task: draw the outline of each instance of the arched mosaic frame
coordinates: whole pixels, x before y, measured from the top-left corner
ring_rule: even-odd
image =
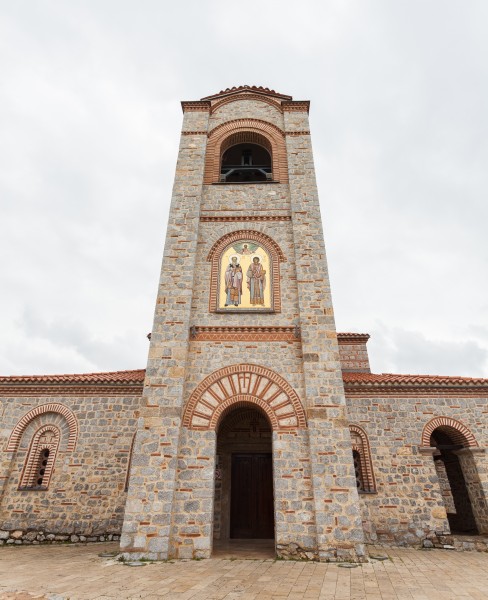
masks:
[[[281,312],[280,267],[280,262],[285,262],[286,258],[280,247],[272,238],[261,232],[252,230],[238,230],[225,235],[215,242],[208,254],[207,261],[211,262],[210,284],[209,307],[209,312],[232,312],[228,310],[223,310],[219,308],[219,290],[221,259],[225,251],[234,243],[241,241],[249,241],[257,243],[264,248],[268,255],[270,260],[271,270],[270,282],[271,286],[271,308],[261,309],[252,308],[244,309],[238,309],[238,312]]]

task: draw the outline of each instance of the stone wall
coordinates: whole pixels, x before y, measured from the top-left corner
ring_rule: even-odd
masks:
[[[101,536],[118,535],[121,528],[126,497],[125,488],[130,450],[136,424],[136,416],[140,403],[140,396],[100,397],[51,396],[47,397],[6,397],[5,410],[2,417],[0,469],[3,485],[0,498],[0,528],[5,540],[12,539],[17,543],[21,541],[68,541],[73,536],[82,536],[88,540],[99,540]],[[58,413],[46,412],[34,418],[25,429],[14,452],[8,451],[7,445],[11,432],[24,415],[34,408],[48,404],[65,405],[75,416],[78,429],[78,435],[74,449],[70,450],[66,440],[62,440],[55,461],[54,468],[48,489],[35,489],[19,490],[19,483],[29,450],[31,438],[41,425],[64,419]]]
[[[339,351],[339,355],[342,372],[358,372],[369,373],[370,369],[368,353],[366,343],[370,336],[366,334],[346,334],[338,333]]]
[[[485,448],[488,442],[488,427],[486,421],[488,398],[460,397],[442,397],[441,393],[433,397],[412,397],[408,394],[381,396],[379,392],[376,397],[361,397],[357,395],[347,398],[349,420],[363,428],[368,436],[377,488],[377,493],[360,495],[364,529],[368,541],[404,545],[417,545],[437,532],[450,532],[443,497],[445,493],[439,480],[433,457],[434,447],[429,451],[423,449],[421,439],[424,426],[435,416],[448,416],[460,421],[469,428],[481,448]],[[479,499],[479,504],[485,507],[488,496],[488,468],[487,457],[483,450],[474,453],[468,449],[472,465],[476,464],[476,475],[471,472],[470,476]],[[476,477],[480,483],[476,486]]]
[[[283,115],[279,107],[268,104],[255,100],[247,100],[243,99],[238,101],[222,105],[213,112],[209,120],[209,130],[213,129],[219,125],[226,122],[238,119],[259,119],[273,124],[282,129],[283,127]]]

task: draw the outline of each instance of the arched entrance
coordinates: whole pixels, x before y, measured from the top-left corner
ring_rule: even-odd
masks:
[[[476,450],[479,450],[477,443],[470,431],[461,422],[445,417],[441,417],[432,420],[425,428],[423,434],[424,445],[428,438],[428,445],[436,448],[433,455],[435,466],[451,532],[457,534],[479,534],[488,532],[488,509],[484,491],[478,472],[475,459]]]
[[[189,555],[193,545],[193,553],[207,557],[213,552],[220,556],[232,554],[238,548],[237,557],[257,558],[274,555],[275,548],[314,548],[314,524],[311,509],[307,424],[305,412],[296,392],[285,379],[270,369],[256,364],[237,364],[219,369],[202,380],[189,397],[183,416],[180,446],[185,455],[177,481],[176,500],[179,504],[172,531],[172,542],[175,556]],[[187,494],[197,486],[201,498],[212,498],[213,502],[203,501],[197,505],[187,501]],[[195,508],[205,508],[197,515],[191,511]],[[222,543],[230,545],[222,554]],[[243,550],[251,550],[246,556]]]
[[[264,412],[252,405],[243,404],[227,411],[220,423],[217,434],[217,448],[214,511],[214,541],[262,539],[274,540],[273,470],[272,465],[272,430],[268,419]]]

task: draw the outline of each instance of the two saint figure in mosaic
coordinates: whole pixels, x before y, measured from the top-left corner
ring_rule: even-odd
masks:
[[[266,277],[266,271],[259,256],[254,253],[258,248],[257,244],[247,243],[235,244],[233,249],[236,253],[229,257],[229,261],[224,273],[225,291],[226,296],[224,307],[231,306],[237,307],[241,305],[243,301],[243,291],[244,277],[247,289],[244,293],[247,296],[244,302],[252,307],[263,307],[265,303]],[[245,256],[247,258],[246,263],[250,261],[244,273],[240,258]]]

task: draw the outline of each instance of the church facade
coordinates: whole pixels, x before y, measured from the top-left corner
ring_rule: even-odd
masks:
[[[372,374],[366,349],[368,334],[336,333],[308,121],[309,103],[263,88],[240,86],[197,101],[183,102],[183,124],[147,366],[145,370],[94,374],[0,378],[0,544],[117,539],[126,557],[158,559],[210,557],[215,545],[226,540],[273,539],[278,557],[317,560],[366,560],[368,543],[430,546],[449,534],[488,535],[488,460],[484,451],[488,441],[488,380],[453,377]]]

